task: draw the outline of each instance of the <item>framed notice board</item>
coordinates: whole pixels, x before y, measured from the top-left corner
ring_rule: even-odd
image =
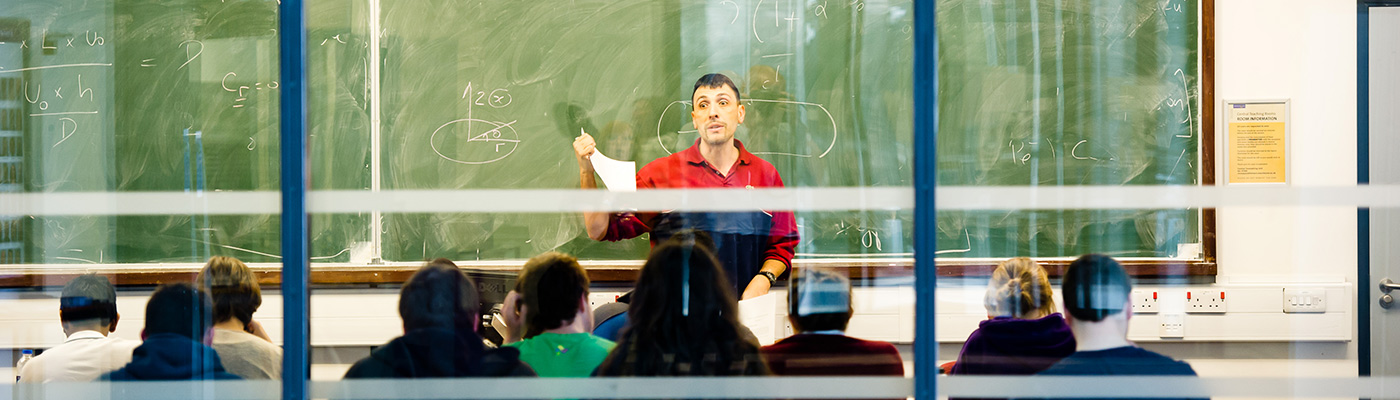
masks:
[[[1222,165],[1225,171],[1225,184],[1289,184],[1291,180],[1291,101],[1285,100],[1227,101],[1223,103],[1223,116],[1225,131],[1223,136],[1224,150]]]

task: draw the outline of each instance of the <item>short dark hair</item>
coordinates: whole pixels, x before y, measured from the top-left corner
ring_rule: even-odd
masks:
[[[575,257],[557,252],[547,252],[532,258],[526,262],[515,287],[528,309],[525,319],[525,338],[530,338],[540,334],[547,330],[558,328],[576,317],[583,301],[582,298],[587,295],[590,282],[586,273]]]
[[[109,325],[117,315],[115,289],[111,282],[105,277],[94,274],[86,274],[76,277],[65,285],[61,293],[60,302],[60,319],[64,322],[73,322],[91,320],[97,320],[104,325]]]
[[[406,331],[428,328],[454,329],[458,334],[475,333],[479,324],[477,313],[479,298],[474,281],[465,274],[450,259],[438,258],[428,263],[412,275],[402,286],[398,308]]]
[[[256,278],[246,264],[236,258],[223,256],[215,256],[210,258],[204,267],[198,274],[196,281],[200,288],[209,294],[214,304],[214,322],[221,323],[236,318],[245,324],[252,322],[252,314],[260,307],[262,299],[259,285]]]
[[[845,330],[852,315],[850,299],[850,283],[848,278],[833,271],[819,268],[794,269],[788,292],[788,311],[793,320],[795,331],[802,332],[837,330]]]
[[[1131,292],[1131,282],[1125,271],[1119,263],[1110,257],[1099,254],[1089,254],[1080,257],[1072,262],[1066,271],[1063,279],[1062,292],[1066,310],[1074,319],[1096,322],[1101,321],[1108,316],[1123,312]]]
[[[145,332],[146,336],[166,333],[184,336],[197,341],[201,341],[213,325],[211,300],[208,295],[191,284],[186,282],[162,284],[151,296],[146,308]]]
[[[695,84],[692,93],[692,100],[694,97],[694,93],[700,88],[714,88],[726,86],[735,92],[735,102],[741,101],[741,96],[734,82],[728,76],[718,73],[711,73],[703,76],[698,79]]]

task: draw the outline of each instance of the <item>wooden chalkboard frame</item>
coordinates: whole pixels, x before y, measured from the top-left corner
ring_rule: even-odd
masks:
[[[140,264],[94,271],[74,266],[30,266],[0,269],[0,288],[36,288],[62,286],[75,276],[91,272],[106,276],[119,286],[152,286],[167,282],[192,281],[200,268],[197,264],[166,265]],[[1201,72],[1200,107],[1202,120],[1200,148],[1202,177],[1201,184],[1207,186],[1216,185],[1215,104],[1215,0],[1201,0],[1200,64]],[[1209,208],[1202,210],[1202,258],[1198,260],[1166,259],[1140,259],[1120,260],[1129,274],[1137,278],[1214,277],[1217,273],[1216,210]],[[418,263],[395,263],[382,266],[336,264],[312,266],[310,280],[313,285],[401,285],[418,267]],[[845,270],[855,279],[906,278],[914,276],[914,263],[912,258],[886,259],[794,260],[795,268],[818,266]],[[585,261],[591,281],[602,283],[625,283],[634,281],[642,264],[639,260]],[[939,259],[936,266],[938,277],[986,277],[995,267],[995,263],[983,260]],[[281,282],[280,264],[261,264],[252,266],[263,286],[278,286]],[[523,260],[487,263],[463,263],[462,267],[488,271],[511,272],[520,270]],[[1041,260],[1053,277],[1062,275],[1070,260],[1064,259]]]
[[[152,286],[170,282],[189,282],[194,280],[201,266],[194,264],[175,266],[148,265],[98,270],[44,268],[40,266],[0,272],[0,288],[31,288],[60,287],[80,274],[93,273],[108,277],[115,285],[131,287]],[[313,266],[310,277],[311,284],[321,286],[354,285],[397,285],[407,280],[419,267],[419,263],[396,263],[392,265],[373,267],[344,264]],[[844,270],[854,279],[912,278],[914,274],[913,258],[879,260],[799,260],[794,262],[797,268],[820,267]],[[1120,261],[1128,272],[1136,278],[1207,277],[1216,275],[1216,266],[1213,262],[1168,259],[1158,260],[1129,259]],[[604,284],[625,284],[635,281],[641,266],[641,261],[617,261],[613,262],[584,262],[591,281]],[[996,266],[994,262],[976,261],[939,260],[937,271],[938,277],[957,278],[975,278],[988,276]],[[271,288],[280,286],[282,275],[279,264],[257,264],[251,266],[261,285]],[[490,272],[519,272],[524,260],[486,264],[463,262],[462,268]],[[1071,260],[1065,259],[1042,260],[1052,277],[1061,276]]]

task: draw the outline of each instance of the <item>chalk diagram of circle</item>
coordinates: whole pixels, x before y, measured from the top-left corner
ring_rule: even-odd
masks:
[[[756,99],[746,99],[741,102],[752,104],[752,102],[781,103],[815,107],[821,110],[828,118],[832,126],[832,138],[830,143],[826,149],[820,154],[814,157],[821,158],[830,153],[837,141],[839,134],[839,129],[832,115],[823,105],[809,102],[778,100]],[[691,101],[680,100],[669,103],[663,110],[658,120],[656,134],[658,144],[669,154],[675,154],[664,143],[662,132],[662,124],[665,119],[666,113],[674,106],[680,104],[690,105]],[[779,155],[809,158],[814,156],[811,154],[799,154],[775,152],[752,151],[753,154],[766,155]],[[693,133],[697,130],[684,130],[676,132],[678,134]]]
[[[473,165],[487,164],[499,161],[511,155],[516,149],[520,142],[519,135],[512,126],[516,121],[505,123],[470,118],[450,121],[437,128],[430,137],[430,145],[435,153],[442,158],[457,163]],[[464,122],[467,126],[460,128],[470,128],[472,124],[478,123],[487,125],[491,128],[481,133],[470,133],[467,139],[467,150],[462,153],[484,153],[496,157],[488,159],[490,156],[471,158],[458,155],[456,158],[446,155],[437,146],[437,137],[447,127]]]

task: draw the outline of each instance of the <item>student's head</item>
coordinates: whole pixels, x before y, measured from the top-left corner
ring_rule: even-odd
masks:
[[[1097,254],[1083,255],[1071,263],[1063,277],[1062,296],[1065,303],[1064,308],[1073,320],[1092,322],[1099,322],[1113,316],[1122,315],[1126,316],[1125,310],[1129,309],[1129,296],[1131,292],[1131,281],[1121,265],[1110,257]]]
[[[210,294],[214,304],[214,322],[221,323],[235,319],[245,325],[252,321],[252,315],[259,307],[262,301],[259,284],[252,271],[242,262],[235,258],[223,256],[215,256],[210,258],[195,280],[200,288]]]
[[[797,332],[845,330],[852,315],[851,296],[851,284],[847,277],[834,271],[817,268],[794,269],[788,293],[789,297],[789,319]]]
[[[159,334],[173,334],[183,336],[197,341],[208,342],[209,332],[213,324],[212,317],[212,304],[208,295],[191,284],[184,282],[162,284],[151,296],[146,308],[145,327],[142,336],[147,337]]]
[[[636,322],[640,319],[677,320],[681,319],[702,320],[732,316],[737,308],[736,297],[713,251],[709,237],[701,232],[687,230],[673,235],[654,249],[643,267],[634,291],[630,314],[634,326],[643,325]]]
[[[115,331],[119,317],[117,312],[115,288],[107,278],[93,274],[85,274],[77,277],[65,285],[61,293],[60,302],[60,318],[66,334],[86,330],[96,331],[104,335]]]
[[[743,123],[745,112],[744,106],[740,102],[740,96],[736,85],[725,75],[714,73],[700,77],[695,84],[692,99],[692,113],[693,125],[698,131],[702,141],[712,146],[725,145],[731,143],[738,125]]]
[[[757,352],[757,345],[742,338],[737,317],[737,302],[731,286],[708,244],[708,237],[696,232],[684,232],[670,237],[654,248],[641,270],[628,311],[630,324],[620,335],[617,347],[598,368],[600,374],[606,376],[627,376],[728,375],[767,374]]]
[[[984,301],[988,315],[992,317],[1009,317],[1021,319],[1038,319],[1054,313],[1056,309],[1053,297],[1053,290],[1050,284],[1047,273],[1042,266],[1029,258],[1018,257],[1000,263],[992,273]]]
[[[587,303],[588,288],[590,283],[586,273],[575,257],[555,252],[547,252],[534,257],[527,261],[516,282],[515,291],[521,295],[522,301],[520,308],[525,316],[525,338],[533,337],[548,330],[555,329],[574,322],[576,318],[591,319]],[[585,321],[585,326],[592,327],[591,321]]]
[[[452,330],[461,335],[477,332],[479,299],[475,283],[452,262],[444,258],[439,258],[428,263],[412,275],[402,287],[399,305],[399,310],[405,332],[431,328]]]

